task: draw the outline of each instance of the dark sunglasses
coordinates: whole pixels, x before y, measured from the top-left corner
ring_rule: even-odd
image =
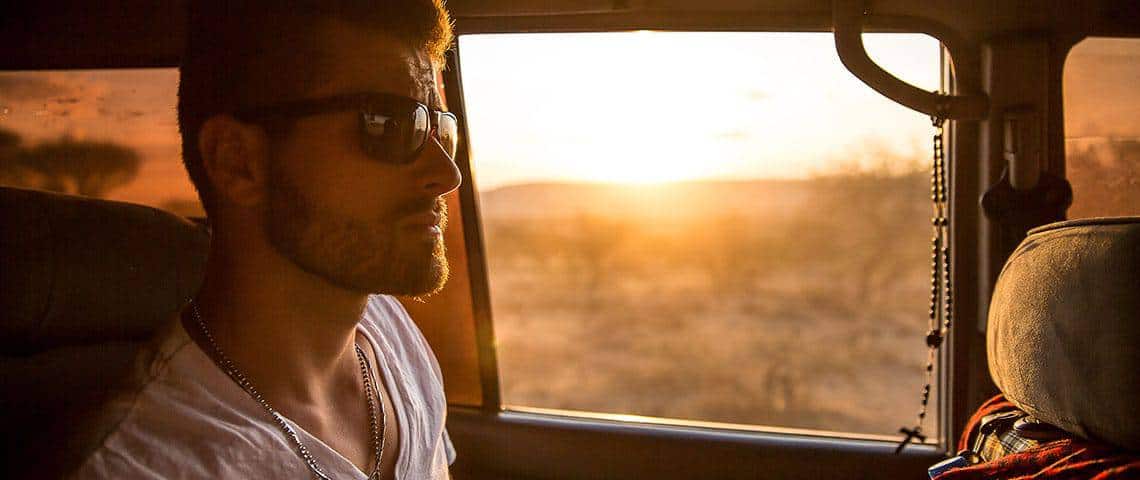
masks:
[[[299,100],[239,110],[233,115],[240,120],[255,123],[279,119],[289,119],[337,111],[358,110],[361,147],[370,157],[386,163],[403,164],[412,162],[434,135],[450,158],[454,158],[458,142],[458,124],[456,116],[450,112],[436,111],[419,102],[407,97],[381,93],[352,93],[322,98]]]

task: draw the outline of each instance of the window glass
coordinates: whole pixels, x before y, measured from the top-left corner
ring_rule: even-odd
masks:
[[[0,72],[0,184],[142,203],[193,216],[203,215],[198,200],[181,162],[181,147],[175,107],[178,79],[178,69]]]
[[[915,420],[926,357],[924,341],[929,290],[931,125],[928,118],[885,99],[850,75],[836,57],[833,36],[821,33],[715,33],[618,32],[595,34],[527,34],[462,36],[459,41],[473,172],[480,198],[503,401],[511,409],[537,408],[892,436]],[[866,35],[870,55],[901,78],[928,91],[939,89],[939,43],[923,35]]]
[[[1074,192],[1073,203],[1068,212],[1068,218],[1107,216],[1140,215],[1140,89],[1140,39],[1089,38],[1076,45],[1068,55],[1063,74],[1063,89],[1066,167],[1066,174]]]

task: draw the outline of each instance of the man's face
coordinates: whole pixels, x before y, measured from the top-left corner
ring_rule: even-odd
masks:
[[[273,144],[268,170],[269,196],[264,218],[266,234],[271,245],[300,268],[341,287],[357,292],[415,296],[433,293],[443,286],[448,272],[441,233],[447,216],[441,196],[459,187],[459,170],[433,137],[410,164],[388,164],[366,155],[360,146],[359,112],[347,111],[308,116],[297,119],[289,135]],[[434,70],[426,54],[385,36],[339,22],[329,22],[318,31],[327,59],[316,64],[325,65],[324,80],[306,95],[306,99],[361,92],[389,93],[411,98],[439,110]]]

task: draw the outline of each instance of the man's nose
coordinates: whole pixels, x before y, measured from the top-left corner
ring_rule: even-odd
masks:
[[[417,178],[425,191],[436,196],[442,196],[460,187],[462,176],[452,157],[448,155],[437,138],[433,134],[415,160],[414,165],[417,174]]]

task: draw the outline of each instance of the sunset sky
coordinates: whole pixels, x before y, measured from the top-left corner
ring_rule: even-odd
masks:
[[[484,189],[526,181],[591,181],[648,183],[699,178],[744,177],[799,177],[872,147],[908,154],[925,152],[929,127],[923,116],[896,105],[862,85],[839,65],[830,34],[620,32],[595,34],[486,35],[460,37],[462,70],[478,185]],[[114,197],[132,201],[159,196],[192,197],[178,162],[179,150],[174,107],[177,76],[175,69],[74,72],[0,72],[0,125],[20,132],[29,144],[67,134],[80,139],[104,139],[135,146],[146,160],[141,176],[167,181],[138,182],[114,192]],[[928,90],[938,87],[938,43],[922,35],[867,35],[870,54],[905,80]]]
[[[566,180],[645,183],[702,178],[744,178],[803,177],[873,151],[891,151],[900,155],[926,157],[931,129],[926,117],[883,98],[844,69],[835,52],[833,36],[827,33],[686,33],[646,31],[590,34],[515,34],[468,36],[459,39],[462,78],[471,135],[476,182],[483,187],[530,181]],[[928,91],[939,87],[939,44],[925,35],[865,35],[870,56],[904,80]]]
[[[718,33],[620,32],[587,34],[509,34],[460,37],[461,68],[476,181],[480,189],[532,181],[586,181],[647,183],[708,178],[800,178],[879,154],[927,160],[931,128],[926,117],[887,100],[854,78],[838,61],[830,33]],[[180,150],[175,115],[176,69],[60,72],[0,72],[0,127],[18,131],[28,145],[65,135],[80,139],[107,140],[134,146],[145,158],[140,181],[111,193],[116,199],[151,202],[168,197],[194,198],[179,161]],[[871,57],[900,78],[928,91],[938,89],[938,42],[924,35],[877,34],[864,36]],[[1138,40],[1097,41],[1079,45],[1075,51],[1118,58],[1124,75],[1135,77]],[[1070,102],[1066,92],[1066,107],[1087,116],[1104,108]],[[1137,118],[1124,102],[1109,101],[1122,118]]]

